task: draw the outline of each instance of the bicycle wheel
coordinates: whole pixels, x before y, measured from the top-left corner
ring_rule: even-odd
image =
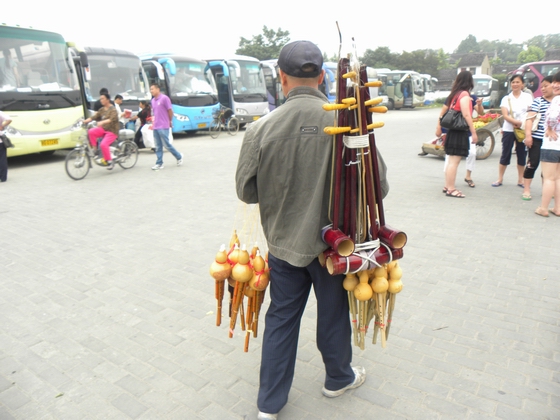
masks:
[[[216,138],[219,136],[221,128],[221,125],[219,121],[217,120],[213,120],[210,124],[209,130],[210,134],[211,137],[215,139]]]
[[[228,133],[231,135],[235,135],[239,130],[239,121],[236,117],[232,116],[229,120],[227,124]]]
[[[477,132],[478,140],[476,150],[476,160],[483,160],[487,158],[492,154],[495,144],[495,140],[493,134],[489,130],[483,129],[479,129],[475,132]]]
[[[85,149],[73,149],[67,156],[65,162],[65,170],[69,177],[75,180],[80,180],[84,178],[88,173],[90,169],[91,165],[90,158],[87,153]]]
[[[130,141],[125,141],[120,144],[120,152],[117,160],[119,165],[124,169],[129,169],[135,166],[138,159],[138,147],[134,142]]]

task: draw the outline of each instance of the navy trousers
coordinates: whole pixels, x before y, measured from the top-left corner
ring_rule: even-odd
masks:
[[[0,182],[3,182],[7,181],[8,164],[7,161],[7,150],[4,143],[0,143]]]
[[[286,404],[293,379],[296,359],[301,319],[312,284],[317,300],[317,328],[316,332],[317,346],[322,356],[326,371],[325,387],[330,390],[338,390],[353,382],[355,376],[350,364],[352,359],[351,338],[351,326],[349,316],[347,292],[342,287],[343,275],[331,276],[316,258],[308,267],[296,267],[269,254],[269,265],[271,269],[270,288],[271,303],[265,318],[260,375],[260,384],[257,404],[260,411],[267,413],[278,413]]]

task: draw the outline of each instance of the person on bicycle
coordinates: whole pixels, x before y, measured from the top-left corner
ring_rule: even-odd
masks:
[[[111,103],[108,92],[107,94],[101,94],[100,97],[102,108],[91,117],[85,120],[84,123],[87,124],[93,120],[97,121],[97,127],[91,128],[88,132],[89,140],[96,154],[98,153],[97,146],[97,138],[103,138],[99,146],[101,150],[105,164],[108,170],[112,170],[114,166],[111,155],[109,146],[118,138],[119,126],[118,114],[115,108]]]

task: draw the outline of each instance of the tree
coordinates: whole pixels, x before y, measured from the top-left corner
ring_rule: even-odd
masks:
[[[455,52],[457,53],[461,53],[480,52],[480,49],[477,41],[475,36],[471,35],[468,35],[459,45]]]
[[[388,47],[379,47],[374,50],[368,49],[364,52],[364,56],[360,58],[360,61],[370,67],[375,68],[388,68],[393,69],[397,67],[397,55],[391,52]]]
[[[284,31],[280,28],[276,31],[269,29],[264,24],[263,29],[263,33],[255,36],[250,40],[243,37],[240,38],[239,47],[236,51],[236,54],[251,56],[260,60],[274,59],[279,57],[279,54],[283,46],[290,41],[289,35],[289,31]]]
[[[538,35],[528,40],[526,43],[529,46],[535,46],[540,48],[544,51],[551,49],[555,49],[560,48],[560,33],[558,34]]]
[[[536,46],[530,46],[525,50],[520,52],[517,59],[517,63],[524,64],[522,63],[527,63],[540,61],[544,59],[545,53],[542,49]]]
[[[337,54],[333,54],[330,58],[326,52],[323,52],[323,61],[326,62],[338,62],[339,59],[338,58]]]
[[[440,48],[437,52],[438,63],[437,70],[449,69],[450,68],[449,59],[449,55],[444,52],[443,49]]]
[[[399,69],[406,70],[412,70],[420,73],[424,73],[433,75],[437,74],[438,64],[438,58],[437,53],[432,50],[416,50],[411,52],[404,51],[398,58],[397,64]]]

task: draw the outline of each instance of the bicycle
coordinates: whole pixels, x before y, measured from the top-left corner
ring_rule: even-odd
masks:
[[[100,166],[104,166],[104,162],[95,154],[86,132],[84,135],[80,136],[80,141],[72,151],[67,156],[65,162],[65,170],[69,177],[75,180],[81,180],[88,174],[93,162]],[[111,153],[113,157],[113,162],[125,169],[129,169],[135,166],[138,159],[138,147],[132,140],[134,133],[132,130],[123,129],[119,131],[119,136],[110,147]],[[118,145],[114,146],[115,142]]]
[[[235,135],[239,130],[240,125],[239,121],[235,116],[230,108],[224,107],[220,107],[220,109],[215,111],[213,115],[213,120],[210,124],[209,130],[210,136],[214,139],[218,137],[222,129],[227,130],[230,135]]]

